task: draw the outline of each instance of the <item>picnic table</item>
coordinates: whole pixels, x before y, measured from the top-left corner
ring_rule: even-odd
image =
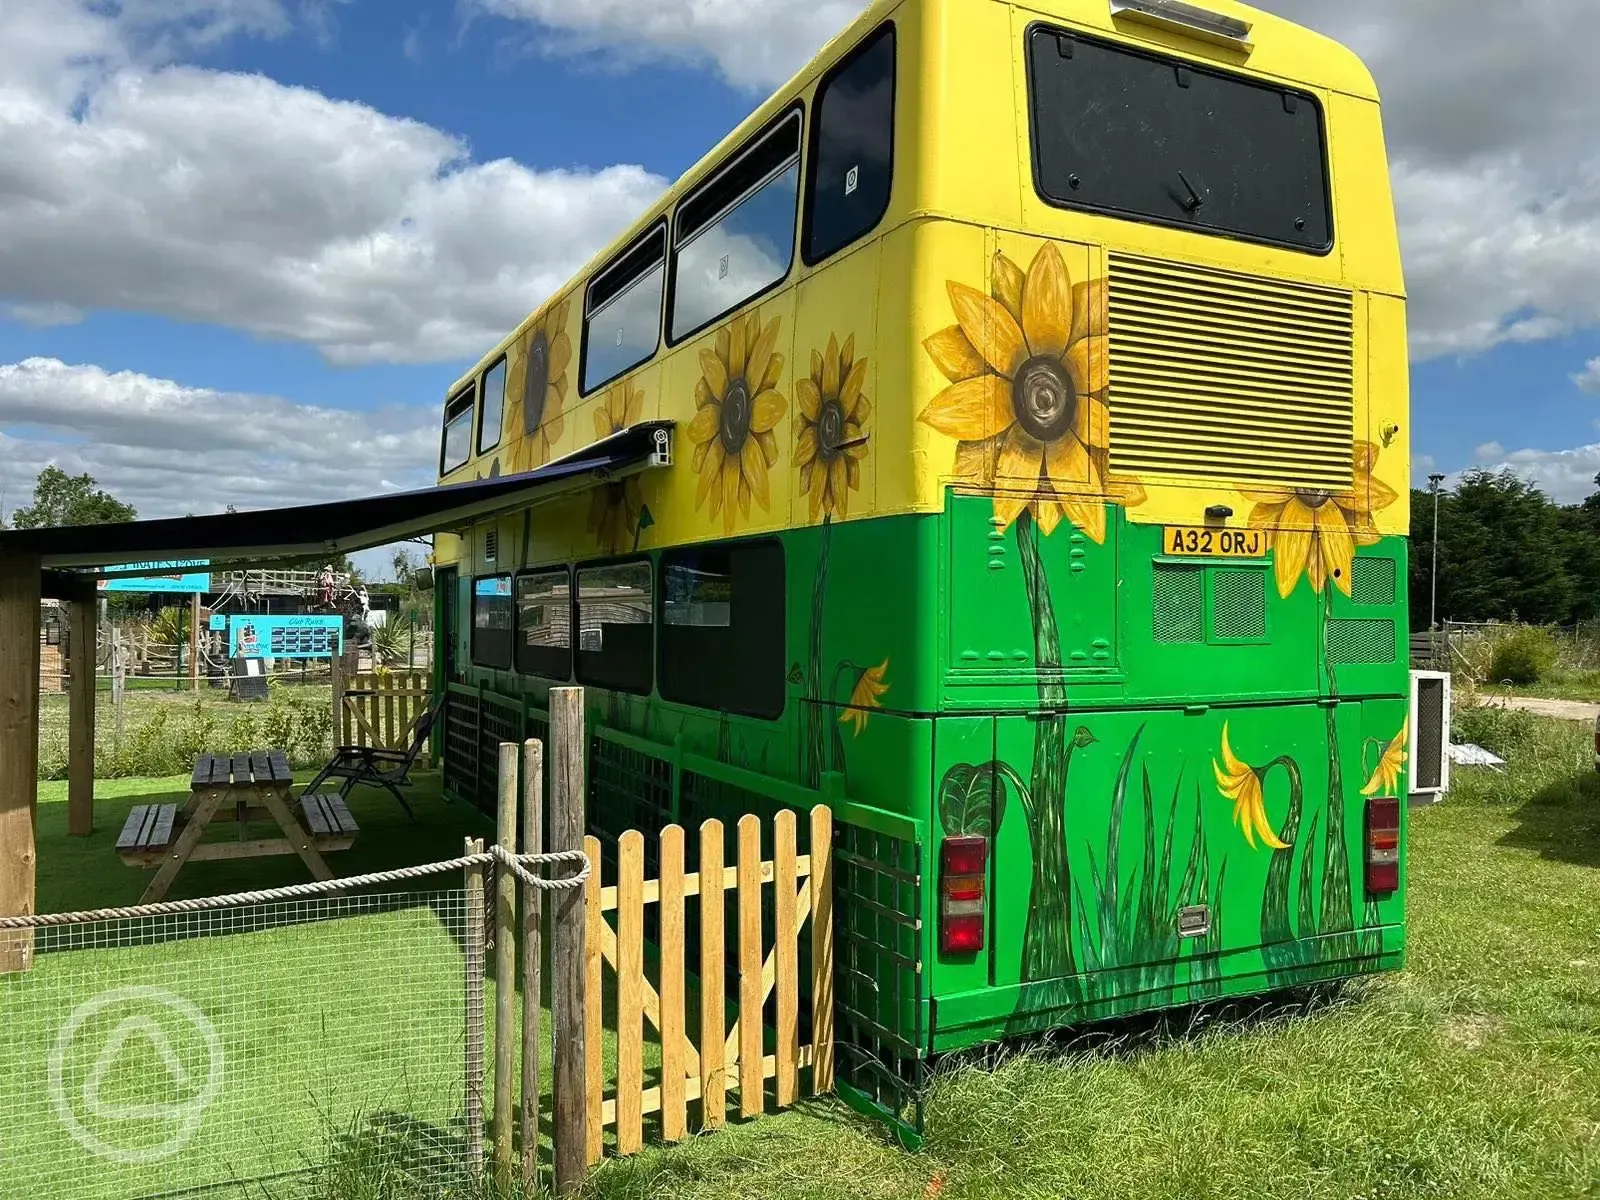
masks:
[[[190,862],[297,855],[319,882],[335,877],[322,854],[351,848],[359,828],[338,794],[307,794],[296,805],[290,794],[294,783],[285,752],[276,749],[238,755],[200,754],[195,762],[187,804],[137,805],[130,814],[117,841],[117,852],[131,867],[159,867],[139,902],[152,903],[162,900],[183,867]],[[251,824],[276,823],[281,837],[249,838]],[[231,825],[235,836],[229,840],[204,840],[207,830]]]

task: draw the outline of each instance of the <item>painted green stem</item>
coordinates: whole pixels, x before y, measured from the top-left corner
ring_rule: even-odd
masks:
[[[1065,687],[1062,681],[1059,632],[1041,551],[1039,532],[1030,512],[1024,510],[1017,522],[1017,537],[1034,631],[1040,705],[1045,714],[1037,722],[1031,784],[1023,796],[1032,847],[1033,869],[1032,889],[1024,937],[1021,977],[1024,982],[1068,976],[1075,973],[1070,933],[1072,917],[1064,815],[1068,766],[1070,761]]]

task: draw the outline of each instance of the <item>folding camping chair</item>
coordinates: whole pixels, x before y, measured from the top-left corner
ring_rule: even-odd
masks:
[[[346,798],[353,788],[362,785],[387,789],[395,798],[411,820],[415,821],[415,814],[399,789],[410,785],[409,772],[428,739],[442,705],[443,695],[430,701],[410,727],[408,748],[404,751],[354,746],[338,746],[332,759],[302,793],[303,797],[315,794],[325,781],[332,779],[343,780],[338,795]]]

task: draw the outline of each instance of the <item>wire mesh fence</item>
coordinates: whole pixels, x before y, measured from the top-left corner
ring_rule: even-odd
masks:
[[[349,1194],[341,1180],[358,1181],[363,1195],[379,1181],[418,1195],[446,1195],[468,1177],[467,1121],[469,978],[473,946],[466,889],[360,895],[334,894],[155,916],[86,920],[34,929],[0,929],[0,963],[32,962],[29,969],[0,977],[0,1197],[105,1200],[165,1196],[294,1197]]]

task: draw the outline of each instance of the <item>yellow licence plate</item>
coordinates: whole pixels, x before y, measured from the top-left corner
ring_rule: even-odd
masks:
[[[1264,530],[1242,530],[1168,526],[1164,528],[1163,552],[1168,555],[1258,559],[1266,557],[1269,542]]]

